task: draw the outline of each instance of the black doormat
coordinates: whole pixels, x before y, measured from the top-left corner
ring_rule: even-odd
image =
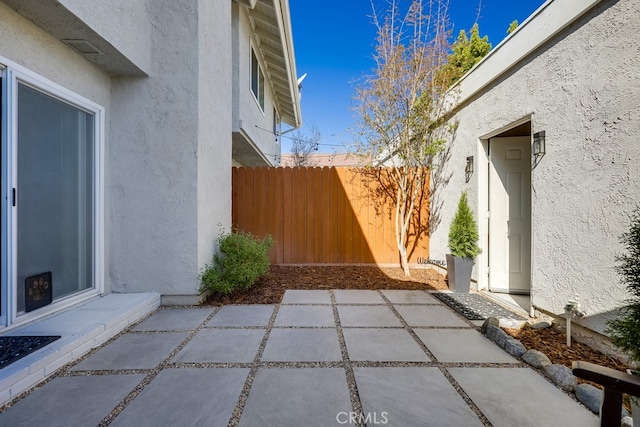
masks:
[[[470,294],[454,293],[433,293],[431,294],[465,317],[470,320],[484,320],[489,317],[493,317],[506,319],[527,320],[527,319],[478,294],[468,293]]]
[[[62,337],[58,336],[5,336],[0,338],[0,369],[55,341]]]

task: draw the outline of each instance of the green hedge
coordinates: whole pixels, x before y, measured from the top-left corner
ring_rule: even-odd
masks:
[[[273,245],[273,239],[268,234],[262,241],[250,233],[239,230],[234,230],[230,233],[222,234],[217,239],[220,253],[215,255],[212,266],[207,265],[201,277],[202,284],[201,291],[209,290],[223,294],[230,294],[236,291],[249,289],[256,281],[268,271],[270,265],[269,254],[270,249]]]

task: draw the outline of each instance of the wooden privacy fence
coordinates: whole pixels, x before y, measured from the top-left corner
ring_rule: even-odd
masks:
[[[400,261],[395,241],[394,216],[395,205],[391,202],[373,194],[367,189],[373,186],[358,169],[342,167],[306,168],[234,168],[232,174],[232,226],[260,237],[270,234],[276,240],[271,253],[271,262],[275,264],[362,264],[399,265]],[[429,258],[427,232],[417,238],[411,236],[409,244],[410,264]],[[421,213],[421,223],[428,223],[426,202]]]

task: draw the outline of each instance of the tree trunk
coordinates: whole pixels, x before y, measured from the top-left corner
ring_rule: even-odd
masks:
[[[401,260],[401,266],[406,277],[410,277],[410,273],[407,255],[407,251],[405,247],[403,246],[402,245],[399,249]]]

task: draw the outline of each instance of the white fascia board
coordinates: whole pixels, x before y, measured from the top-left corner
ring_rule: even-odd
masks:
[[[460,105],[481,91],[492,82],[508,71],[519,62],[525,58],[602,1],[603,0],[548,0],[542,5],[511,34],[507,37],[457,82],[449,93],[455,97],[454,105]]]
[[[290,17],[289,3],[288,0],[274,0],[274,5],[278,22],[278,25],[283,46],[284,58],[290,83],[290,95],[295,117],[295,123],[290,124],[295,128],[301,127],[302,123],[299,92],[297,84],[298,77],[295,62],[295,58],[293,42],[292,27]]]

